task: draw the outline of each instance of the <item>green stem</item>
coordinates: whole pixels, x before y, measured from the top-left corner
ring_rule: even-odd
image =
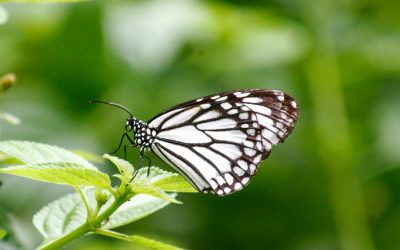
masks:
[[[334,14],[345,12],[341,5],[330,2],[310,1],[305,1],[304,12],[304,18],[315,33],[316,44],[305,69],[310,87],[314,110],[313,110],[316,122],[316,130],[320,144],[319,148],[322,162],[326,167],[330,183],[330,192],[338,233],[341,249],[364,250],[373,250],[374,246],[365,211],[360,178],[356,170],[357,156],[352,144],[344,99],[343,82],[336,56],[336,44],[332,43],[337,39],[331,21]]]
[[[88,221],[76,229],[69,233],[63,236],[44,245],[37,248],[37,250],[49,250],[62,248],[63,246],[76,239],[86,234],[86,233],[95,231],[101,226],[102,222],[108,218],[127,200],[126,196],[118,196],[110,206],[102,213],[91,221]]]
[[[87,211],[87,218],[88,220],[92,219],[93,215],[93,213],[92,209],[84,192],[81,188],[77,187],[74,187],[75,189],[80,195],[83,201]]]
[[[61,237],[42,246],[38,246],[37,250],[48,250],[57,249],[61,248],[68,243],[91,231],[91,226],[90,224],[86,222],[86,223],[76,229],[68,234]]]
[[[122,240],[129,241],[131,242],[130,236],[116,232],[104,229],[98,228],[94,230],[94,234],[95,233],[106,236]]]

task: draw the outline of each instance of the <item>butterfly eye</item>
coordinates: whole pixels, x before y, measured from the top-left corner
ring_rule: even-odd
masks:
[[[128,132],[132,131],[132,127],[133,128],[130,124],[128,124],[125,126],[125,130]]]

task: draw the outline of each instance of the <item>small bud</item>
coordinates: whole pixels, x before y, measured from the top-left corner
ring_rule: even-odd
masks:
[[[110,198],[110,194],[104,190],[100,189],[96,189],[96,200],[99,207],[103,206]]]
[[[16,84],[16,75],[12,73],[8,73],[0,77],[0,92],[4,92],[14,85]]]

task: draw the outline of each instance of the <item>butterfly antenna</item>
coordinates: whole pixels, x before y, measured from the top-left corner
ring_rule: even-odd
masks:
[[[95,100],[90,100],[89,103],[100,103],[105,104],[119,108],[125,111],[129,114],[130,114],[131,117],[133,117],[133,115],[131,111],[127,108],[120,104],[116,103],[103,101]]]

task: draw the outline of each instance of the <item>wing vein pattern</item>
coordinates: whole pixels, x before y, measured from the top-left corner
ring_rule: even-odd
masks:
[[[152,151],[170,165],[180,172],[200,191],[205,193],[210,192],[222,196],[238,191],[248,184],[257,171],[261,161],[267,158],[271,150],[271,146],[284,141],[291,133],[298,119],[299,115],[297,104],[293,98],[281,91],[261,89],[244,90],[222,93],[190,101],[176,106],[163,112],[148,122],[149,127],[156,130],[157,134],[151,146]]]

